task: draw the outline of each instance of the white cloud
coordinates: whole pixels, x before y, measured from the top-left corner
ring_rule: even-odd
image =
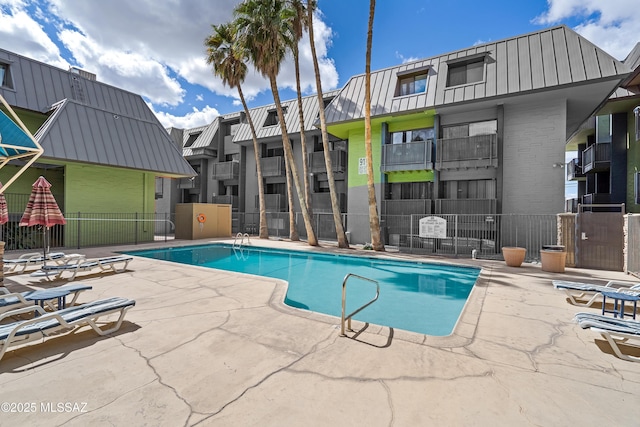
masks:
[[[396,58],[400,59],[403,64],[406,63],[416,61],[420,59],[421,58],[415,57],[406,57],[402,54],[400,52],[396,51],[395,54]]]
[[[618,59],[624,59],[638,41],[638,34],[640,34],[640,6],[637,0],[547,0],[549,7],[547,11],[536,18],[535,22],[543,24],[554,24],[570,18],[577,18],[583,21],[574,28],[580,34]]]
[[[238,99],[237,90],[225,87],[205,60],[204,39],[211,33],[211,25],[226,22],[233,18],[233,10],[240,0],[216,0],[215,5],[209,0],[191,0],[187,2],[172,0],[42,0],[38,5],[22,0],[0,0],[0,5],[6,5],[0,12],[0,46],[7,49],[62,68],[69,66],[56,43],[60,42],[71,54],[70,62],[97,75],[99,80],[144,96],[158,109],[169,106],[175,107],[187,100],[184,82],[204,87],[217,95]],[[319,12],[314,25],[323,89],[330,90],[338,85],[338,76],[335,65],[327,55],[333,32],[323,21]],[[302,87],[305,92],[315,92],[315,79],[308,41],[306,37],[300,47]],[[269,82],[257,73],[250,71],[243,85],[244,96],[250,101],[260,93],[269,91]],[[284,88],[295,88],[294,68],[290,58],[284,64],[277,83]],[[58,29],[51,39],[43,29],[45,24]],[[34,12],[31,17],[27,11],[27,3]],[[190,112],[188,120],[195,120]],[[209,97],[204,93],[204,101]]]
[[[171,127],[185,129],[207,125],[220,115],[218,110],[208,105],[200,110],[194,107],[191,112],[183,116],[176,116],[164,111],[155,111],[153,105],[148,105],[154,112],[165,129]]]

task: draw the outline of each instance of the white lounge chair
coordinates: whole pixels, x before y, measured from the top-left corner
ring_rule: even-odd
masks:
[[[134,257],[122,255],[89,260],[81,256],[68,259],[66,263],[57,265],[48,265],[44,266],[39,270],[30,275],[34,277],[45,277],[50,280],[62,278],[63,273],[67,272],[71,273],[70,281],[74,280],[78,272],[83,271],[89,271],[100,268],[100,272],[112,271],[116,273],[125,271],[129,263]]]
[[[3,269],[5,273],[12,273],[18,271],[22,274],[29,266],[39,266],[46,260],[42,252],[37,253],[26,253],[14,259],[3,259],[4,265]],[[46,258],[47,261],[58,261],[65,258],[65,253],[61,252],[51,252]]]
[[[62,330],[68,329],[72,330],[88,324],[98,335],[106,335],[119,329],[127,311],[135,305],[135,301],[124,298],[114,297],[64,309],[53,312],[47,312],[39,306],[29,306],[0,315],[0,321],[10,316],[31,311],[39,312],[40,316],[30,319],[7,324],[0,324],[0,360],[10,347],[41,339],[48,336],[57,335]],[[105,329],[97,324],[100,317],[120,312],[118,319],[111,322],[112,326]]]
[[[554,288],[564,291],[572,304],[579,306],[590,306],[595,303],[598,299],[602,298],[601,291],[616,291],[634,294],[640,294],[640,283],[634,283],[619,281],[610,281],[603,285],[599,285],[577,282],[557,280],[552,281]]]
[[[0,287],[0,314],[8,311],[17,309],[26,306],[33,305],[38,301],[43,300],[40,296],[45,296],[44,292],[49,292],[51,289],[29,291],[18,293],[10,293],[6,287]],[[75,305],[80,294],[87,290],[91,290],[92,286],[80,283],[75,284],[70,284],[53,288],[58,291],[68,291],[68,295],[73,295],[72,300],[66,303],[69,305]],[[58,308],[53,305],[53,301],[59,298],[54,296],[49,300],[44,300],[47,305],[52,310]]]
[[[640,350],[640,322],[628,319],[622,319],[591,313],[577,313],[574,318],[582,328],[590,328],[592,332],[600,334],[610,345],[615,354],[620,358],[627,361],[640,362],[640,356],[631,355],[623,353],[620,347],[621,344]]]

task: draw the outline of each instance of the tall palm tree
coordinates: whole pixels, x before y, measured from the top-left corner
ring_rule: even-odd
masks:
[[[313,24],[313,13],[316,8],[317,2],[314,0],[309,0],[307,6],[307,23],[315,74],[321,129],[324,156],[329,185],[332,211],[339,248],[349,248],[349,243],[344,230],[341,214],[338,202],[332,163],[329,147],[329,141],[326,123],[323,94],[314,39]]]
[[[285,0],[245,0],[237,6],[234,12],[236,16],[238,28],[242,28],[244,42],[254,66],[263,76],[268,77],[277,112],[283,140],[283,146],[286,158],[289,162],[305,225],[309,245],[317,246],[318,242],[314,231],[309,213],[304,199],[302,186],[294,159],[285,121],[276,79],[288,48],[291,44],[292,36],[290,25],[291,19],[291,11],[285,7]]]
[[[377,251],[385,251],[384,245],[381,240],[380,231],[380,224],[375,193],[372,151],[371,109],[371,54],[374,14],[375,12],[375,0],[370,0],[370,5],[368,27],[366,54],[365,77],[365,146],[367,166],[367,179],[370,229],[373,249]]]
[[[305,7],[301,0],[289,0],[289,6],[293,13],[291,27],[293,34],[291,49],[294,61],[294,65],[296,81],[296,87],[298,106],[298,113],[300,125],[300,139],[303,158],[303,173],[304,191],[305,199],[310,216],[313,216],[310,178],[307,159],[308,155],[307,144],[305,132],[304,112],[303,110],[300,77],[299,50],[299,42],[302,38],[304,34],[304,30],[307,26],[307,17],[305,13]]]
[[[259,238],[268,239],[268,233],[264,189],[257,137],[254,125],[249,112],[242,90],[241,85],[247,75],[247,66],[245,62],[247,55],[237,37],[237,28],[232,23],[217,25],[212,25],[213,33],[204,40],[207,54],[207,63],[213,65],[214,74],[221,78],[224,84],[232,88],[237,88],[252,135],[255,157],[258,183],[259,203]]]

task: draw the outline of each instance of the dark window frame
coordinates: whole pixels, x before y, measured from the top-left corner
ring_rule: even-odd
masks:
[[[486,77],[486,54],[481,54],[483,55],[469,57],[461,60],[449,61],[448,63],[446,87],[454,87],[480,83],[485,81]],[[479,64],[481,70],[479,78],[474,77],[473,71],[475,71],[477,67],[470,68],[470,66],[474,66]]]

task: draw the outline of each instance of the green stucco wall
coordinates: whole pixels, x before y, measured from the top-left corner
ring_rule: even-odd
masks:
[[[372,148],[374,179],[374,184],[381,183],[380,165],[381,161],[381,141],[382,123],[386,121],[390,132],[434,127],[435,110],[430,111],[396,117],[389,117],[372,120]],[[349,188],[353,188],[367,185],[367,174],[359,174],[359,160],[365,157],[364,121],[351,123],[347,132],[349,148],[348,181]],[[417,171],[413,172],[395,172],[387,174],[387,181],[396,183],[403,182],[410,182],[433,181],[434,177],[433,171]],[[345,132],[345,124],[340,127],[340,132]],[[333,132],[330,127],[328,132]]]

